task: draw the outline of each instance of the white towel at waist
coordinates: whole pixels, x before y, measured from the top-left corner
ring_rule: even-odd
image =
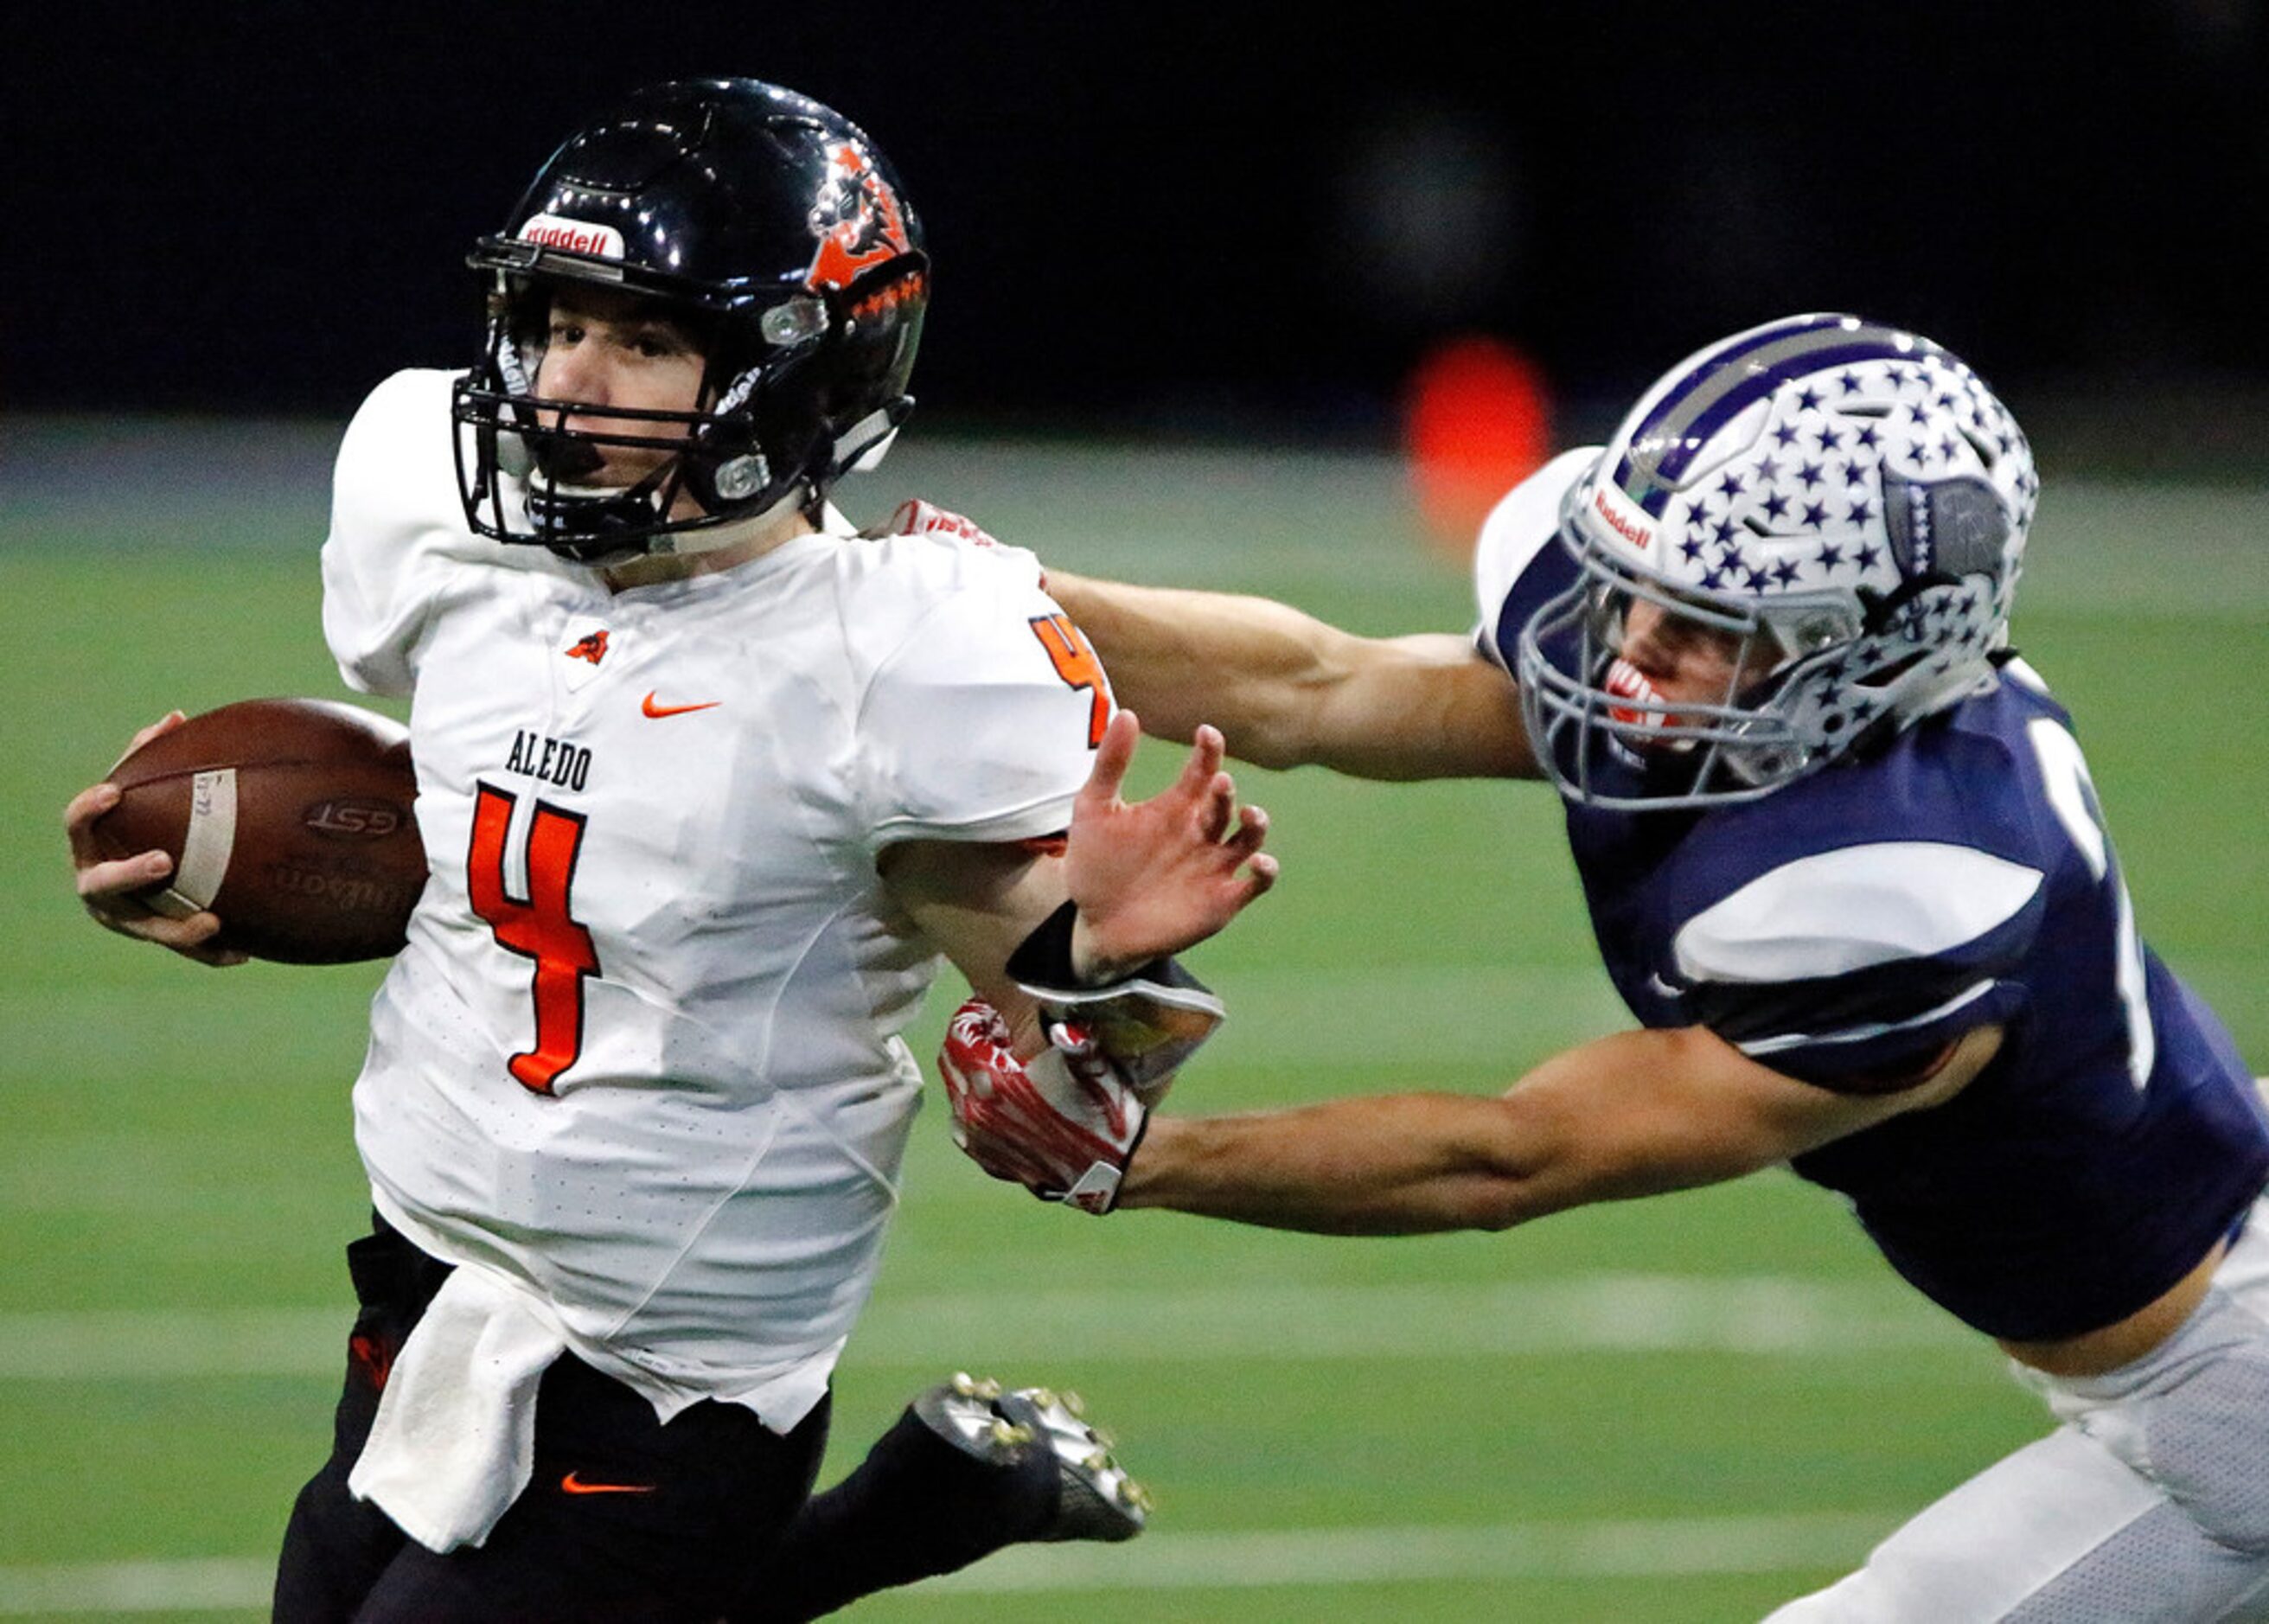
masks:
[[[355,1497],[373,1502],[411,1538],[436,1553],[482,1543],[527,1485],[532,1473],[536,1391],[543,1375],[567,1347],[557,1322],[538,1297],[491,1271],[462,1265],[445,1281],[392,1365],[367,1443],[348,1480]]]

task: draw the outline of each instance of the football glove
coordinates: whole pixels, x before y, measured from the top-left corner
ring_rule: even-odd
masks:
[[[1139,1145],[1149,1114],[1142,1099],[1087,1030],[1072,1022],[1048,1022],[1049,1049],[1029,1062],[1017,1059],[1006,1022],[988,1002],[972,997],[951,1017],[939,1059],[958,1147],[992,1177],[1022,1184],[1037,1196],[1098,1214],[1112,1210],[1126,1166]]]

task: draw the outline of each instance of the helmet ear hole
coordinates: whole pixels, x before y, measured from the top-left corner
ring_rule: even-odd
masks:
[[[1933,481],[1911,480],[1886,470],[1884,476],[1884,516],[1893,550],[1903,572],[1911,576],[1936,574],[1956,578],[1970,574],[1999,574],[2011,529],[2009,514],[1989,482],[1972,475]]]
[[[769,464],[761,454],[751,454],[726,460],[719,465],[710,482],[717,496],[727,503],[744,500],[763,488],[770,480]]]

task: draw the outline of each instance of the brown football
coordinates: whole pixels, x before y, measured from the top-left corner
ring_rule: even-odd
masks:
[[[123,792],[122,801],[92,826],[98,844],[110,858],[163,848],[175,860],[172,877],[143,895],[152,909],[179,917],[209,907],[223,922],[214,945],[287,963],[334,963],[388,956],[403,945],[408,919],[426,879],[425,860],[412,810],[416,786],[407,729],[389,718],[352,705],[299,698],[240,701],[194,717],[129,754],[107,777]]]

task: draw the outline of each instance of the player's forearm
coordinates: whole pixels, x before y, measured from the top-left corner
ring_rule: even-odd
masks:
[[[1120,1189],[1120,1206],[1163,1208],[1263,1226],[1322,1233],[1390,1235],[1507,1227],[1550,1209],[1517,1142],[1508,1138],[1505,1101],[1433,1093],[1335,1101],[1284,1111],[1205,1118],[1156,1117]]]
[[[1575,1206],[1661,1193],[1741,1177],[1898,1111],[1899,1097],[1848,1098],[1770,1073],[1704,1029],[1620,1032],[1551,1057],[1502,1096],[1414,1094],[1345,1099],[1277,1112],[1210,1118],[1156,1118],[1121,1189],[1120,1206],[1162,1207],[1266,1226],[1327,1232],[1385,1234],[1508,1227]]]
[[[1146,734],[1186,741],[1205,722],[1222,729],[1235,757],[1264,766],[1286,767],[1310,760],[1304,715],[1319,684],[1330,680],[1321,646],[1331,629],[1285,606],[1256,597],[1090,580],[1051,571],[1047,588],[1077,622],[1102,658],[1117,700],[1141,715]]]
[[[1186,739],[1201,722],[1219,727],[1237,758],[1276,769],[1311,764],[1360,777],[1399,780],[1447,777],[1535,775],[1511,683],[1458,637],[1437,634],[1386,639],[1357,637],[1274,601],[1257,597],[1136,587],[1051,573],[1048,586],[1096,645],[1120,701],[1137,712],[1150,734]]]

